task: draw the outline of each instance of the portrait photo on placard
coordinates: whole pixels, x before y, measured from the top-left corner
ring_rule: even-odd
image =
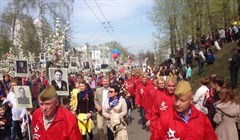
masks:
[[[71,57],[70,59],[70,63],[71,65],[69,66],[74,67],[78,67],[78,63],[77,59],[78,61],[77,57]]]
[[[32,102],[31,98],[32,99],[30,91],[29,86],[14,86],[14,90],[15,96],[17,103],[17,107],[30,108],[32,108]]]
[[[40,62],[44,62],[45,60],[45,53],[41,53],[39,54],[40,56]]]
[[[90,65],[89,62],[85,61],[84,63],[83,61],[83,67],[86,71],[86,69],[90,69]]]
[[[27,61],[23,60],[16,60],[16,76],[25,76],[28,72],[28,65]]]
[[[101,69],[101,68],[100,64],[96,64],[95,67],[95,71],[100,71]]]
[[[37,70],[35,69],[39,69],[37,67],[37,63],[32,63],[32,69]]]
[[[50,68],[49,71],[49,83],[54,86],[56,90],[58,95],[69,95],[68,79],[68,77],[67,68]]]
[[[63,67],[64,68],[69,68],[69,62],[64,62]]]

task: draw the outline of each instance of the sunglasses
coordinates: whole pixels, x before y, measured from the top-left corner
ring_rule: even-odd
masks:
[[[113,93],[115,91],[109,91],[109,93]]]

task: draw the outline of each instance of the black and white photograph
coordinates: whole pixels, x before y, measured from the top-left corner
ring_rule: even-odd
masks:
[[[14,86],[15,95],[17,103],[17,107],[32,108],[32,102],[31,98],[32,100],[31,96],[29,86]]]
[[[69,68],[69,62],[64,62],[63,67],[64,68]]]
[[[89,62],[85,61],[84,63],[83,61],[83,66],[84,70],[90,69],[90,67]]]
[[[110,70],[109,69],[109,65],[105,63],[101,64],[101,72],[109,72]]]
[[[101,69],[101,68],[100,64],[96,64],[95,67],[95,71],[100,71]]]
[[[36,63],[32,63],[32,69],[36,70],[37,68],[38,70],[37,65]]]
[[[40,53],[40,62],[45,62],[45,53]]]
[[[60,95],[69,95],[68,80],[67,69],[65,68],[50,68],[49,71],[49,78],[50,82],[49,83],[54,86],[59,96]]]
[[[23,60],[16,60],[16,76],[26,76],[24,75],[28,74],[28,65],[27,61]]]
[[[78,62],[77,59],[78,61],[77,57],[71,57],[70,60],[70,65],[71,63],[70,67],[75,68],[79,67],[78,66]]]

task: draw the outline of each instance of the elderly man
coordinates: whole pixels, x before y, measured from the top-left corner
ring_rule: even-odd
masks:
[[[40,94],[38,98],[40,106],[33,114],[32,127],[33,136],[33,140],[51,140],[56,139],[61,140],[65,140],[69,139],[74,140],[82,140],[82,139],[78,126],[76,118],[72,113],[64,108],[60,105],[59,106],[58,96],[54,87],[54,86],[50,85]]]
[[[157,140],[161,139],[163,140],[167,139],[196,140],[217,140],[217,137],[211,124],[209,120],[206,116],[206,115],[196,109],[192,103],[193,97],[190,84],[186,81],[180,81],[177,85],[174,94],[174,107],[171,108],[164,112],[160,117],[158,121],[157,129],[156,134],[157,132],[157,137],[154,138]]]

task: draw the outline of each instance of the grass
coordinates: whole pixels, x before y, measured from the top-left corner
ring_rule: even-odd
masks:
[[[200,77],[198,74],[198,65],[196,61],[193,62],[193,67],[194,65],[192,77],[190,81],[194,94],[195,92],[199,86],[199,79],[202,77],[207,77],[211,75],[212,74],[216,74],[224,77],[225,81],[225,83],[230,83],[230,73],[228,69],[229,64],[228,60],[232,55],[232,50],[237,47],[237,43],[236,42],[232,42],[230,43],[226,43],[222,49],[223,50],[218,51],[213,49],[216,59],[214,63],[209,65],[205,64],[203,73]],[[240,96],[239,92],[240,90],[240,80],[239,80],[237,88],[233,91],[237,92]],[[240,76],[239,77],[240,79]]]

